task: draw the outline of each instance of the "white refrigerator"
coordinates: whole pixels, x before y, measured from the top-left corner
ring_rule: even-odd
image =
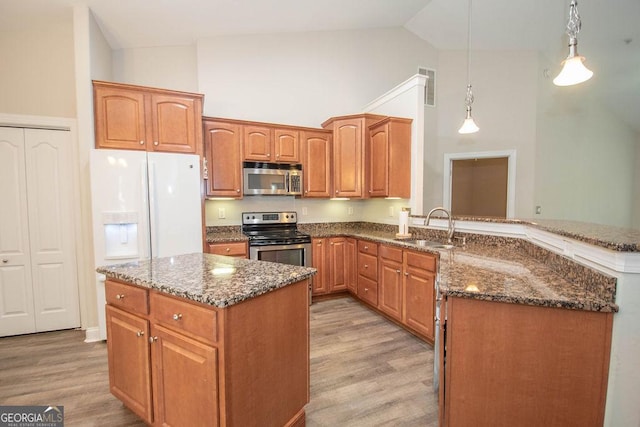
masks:
[[[94,253],[96,266],[114,264],[189,253],[202,252],[202,221],[200,160],[198,155],[119,150],[92,149],[90,159]],[[96,274],[100,339],[106,339],[104,275]]]

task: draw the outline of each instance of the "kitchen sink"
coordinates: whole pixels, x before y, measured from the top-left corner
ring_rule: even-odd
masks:
[[[437,249],[450,249],[454,248],[454,245],[450,244],[445,244],[440,242],[427,240],[417,239],[413,239],[415,240],[406,240],[405,242],[419,246],[432,248]]]

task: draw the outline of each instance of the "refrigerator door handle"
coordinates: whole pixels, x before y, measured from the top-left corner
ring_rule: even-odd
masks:
[[[150,243],[149,241],[150,252],[149,257],[154,258],[158,257],[157,226],[158,226],[157,222],[156,201],[156,190],[155,185],[156,181],[155,172],[156,174],[155,163],[149,160],[148,165],[148,181],[149,215]]]

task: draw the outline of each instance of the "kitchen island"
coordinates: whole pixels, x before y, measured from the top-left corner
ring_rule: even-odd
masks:
[[[106,287],[107,341],[111,392],[150,425],[273,426],[300,426],[305,424],[304,407],[309,399],[309,282],[316,269],[197,253],[97,268],[107,277]]]

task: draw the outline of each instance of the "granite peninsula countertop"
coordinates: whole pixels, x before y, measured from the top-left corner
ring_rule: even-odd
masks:
[[[118,280],[221,308],[229,306],[311,277],[316,273],[316,269],[269,262],[241,259],[211,254],[196,253],[99,267],[96,272],[104,274],[109,278]]]
[[[457,234],[467,236],[467,244],[461,245],[459,241],[454,249],[440,249],[417,245],[409,241],[398,240],[394,237],[398,227],[385,224],[354,222],[350,223],[332,223],[298,224],[299,230],[310,233],[314,238],[351,237],[434,254],[439,258],[439,290],[442,294],[483,300],[572,309],[608,312],[618,312],[618,307],[615,303],[616,279],[521,239],[462,233]],[[410,227],[410,231],[416,239],[443,241],[443,232],[424,228]],[[217,236],[215,229],[211,229],[206,240],[211,241],[209,236]]]

